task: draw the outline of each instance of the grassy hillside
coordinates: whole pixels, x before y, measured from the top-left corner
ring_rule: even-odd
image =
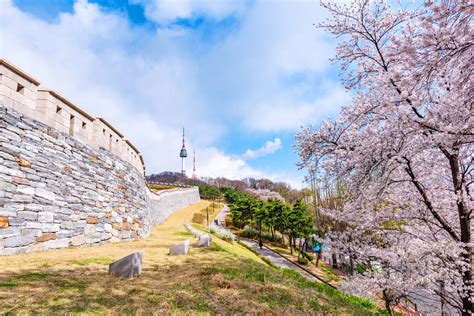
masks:
[[[40,253],[26,254],[0,258],[0,313],[32,313],[49,314],[54,313],[111,314],[147,314],[204,312],[213,313],[233,313],[270,311],[297,314],[318,313],[363,315],[376,313],[375,309],[369,302],[346,296],[326,286],[310,282],[291,271],[277,270],[264,263],[259,257],[240,245],[232,245],[222,240],[216,240],[211,248],[203,249],[192,248],[188,256],[167,256],[169,247],[182,240],[190,239],[192,244],[196,241],[183,227],[184,220],[206,207],[208,202],[202,201],[172,215],[165,224],[155,227],[151,236],[146,239],[126,243],[110,244],[87,248],[65,249]],[[107,264],[134,251],[142,251],[144,255],[143,273],[140,277],[132,279],[120,279],[107,274]]]

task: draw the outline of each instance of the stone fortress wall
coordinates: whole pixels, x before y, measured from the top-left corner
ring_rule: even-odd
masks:
[[[0,101],[6,108],[11,108],[27,116],[31,117],[75,138],[96,148],[105,148],[145,173],[145,168],[143,158],[139,151],[118,131],[103,118],[93,116],[87,113],[55,91],[41,88],[38,81],[5,60],[0,59]]]
[[[39,82],[5,61],[0,60],[0,254],[10,254],[73,246],[90,245],[98,243],[129,240],[148,236],[151,226],[162,222],[171,213],[199,200],[198,188],[185,188],[157,193],[150,192],[145,181],[143,160],[138,150],[105,120],[91,116],[55,92],[39,88]]]

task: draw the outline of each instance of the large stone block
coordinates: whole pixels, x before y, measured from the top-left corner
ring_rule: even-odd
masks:
[[[95,233],[96,231],[96,226],[92,224],[86,224],[84,230],[85,235],[91,235]]]
[[[21,185],[19,186],[18,187],[17,192],[22,194],[29,195],[34,195],[35,193],[35,189],[33,187]]]
[[[96,217],[87,217],[86,220],[87,224],[95,224],[99,223],[99,219]]]
[[[15,254],[26,253],[29,249],[29,247],[25,246],[21,247],[7,248],[4,248],[2,253],[5,255],[10,255]]]
[[[36,221],[38,217],[38,214],[36,212],[24,211],[19,211],[17,214],[18,217],[27,220],[32,221]]]
[[[60,224],[43,224],[40,226],[44,233],[45,232],[58,232],[60,229]]]
[[[199,240],[196,245],[198,247],[208,247],[210,246],[212,241],[212,237],[209,235],[205,234],[200,237]]]
[[[66,238],[62,239],[51,240],[44,242],[44,244],[45,248],[50,249],[55,249],[68,247],[70,242],[70,238]]]
[[[4,216],[0,216],[0,228],[7,228],[9,226],[8,217]]]
[[[26,222],[25,219],[16,217],[9,217],[9,225],[12,226],[21,226],[25,225]]]
[[[169,253],[171,255],[184,255],[188,253],[189,249],[189,240],[184,241],[184,242],[174,246],[175,247],[170,248]]]
[[[52,232],[53,233],[44,233],[37,237],[36,240],[39,242],[43,242],[51,240],[53,240],[57,239],[57,237],[56,233]]]
[[[50,212],[41,212],[39,213],[38,214],[38,221],[40,222],[49,223],[53,222],[54,218],[54,213]]]
[[[25,246],[33,242],[34,238],[32,237],[21,236],[18,236],[14,237],[6,238],[4,241],[4,247],[12,247],[10,248],[16,247]]]
[[[3,239],[20,235],[20,231],[19,227],[7,227],[9,228],[0,229],[0,238]]]
[[[40,235],[41,234],[41,230],[36,228],[22,228],[21,231],[21,235],[27,237],[36,237]]]
[[[86,240],[85,236],[81,235],[78,235],[71,238],[70,243],[73,246],[80,246],[84,244],[85,244]]]
[[[101,233],[99,232],[97,232],[91,235],[86,236],[86,243],[88,244],[92,244],[101,242]]]
[[[114,275],[120,277],[129,277],[140,276],[142,269],[142,261],[143,255],[140,251],[129,255],[116,261],[109,265],[109,274]]]
[[[53,201],[57,198],[56,197],[55,193],[46,190],[41,188],[37,188],[35,194],[40,197],[49,200]]]

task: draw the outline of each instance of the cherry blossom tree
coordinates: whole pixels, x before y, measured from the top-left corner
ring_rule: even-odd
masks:
[[[296,136],[301,167],[311,167],[321,171],[318,176],[335,179],[344,186],[344,207],[340,210],[329,209],[323,210],[337,221],[346,223],[345,229],[327,234],[332,246],[348,251],[365,270],[350,281],[351,288],[382,295],[390,312],[400,300],[410,301],[421,290],[440,297],[442,301],[466,316],[474,312],[472,217],[474,206],[473,188],[474,178],[474,91],[472,82],[474,46],[474,32],[472,24],[473,3],[467,0],[427,2],[421,7],[411,10],[406,8],[394,9],[383,1],[356,0],[348,4],[324,2],[323,5],[332,15],[322,26],[340,39],[335,60],[341,64],[343,82],[353,93],[352,103],[343,108],[337,120],[324,122],[318,129],[304,128]],[[381,265],[376,268],[371,265],[374,261]]]

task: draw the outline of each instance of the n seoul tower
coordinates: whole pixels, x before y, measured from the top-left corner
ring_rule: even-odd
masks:
[[[187,151],[185,147],[185,131],[183,126],[183,134],[182,143],[182,147],[180,151],[180,156],[182,160],[182,167],[181,174],[184,176],[186,176],[185,161],[185,160],[187,156]]]

